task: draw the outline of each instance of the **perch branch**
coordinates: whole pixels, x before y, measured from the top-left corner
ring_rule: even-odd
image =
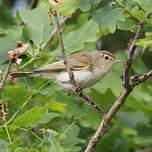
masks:
[[[82,90],[76,82],[74,76],[74,75],[70,68],[68,64],[68,60],[65,53],[65,50],[62,36],[62,32],[60,28],[60,24],[58,18],[57,12],[55,11],[53,11],[53,14],[55,18],[56,22],[58,37],[60,42],[61,50],[64,61],[65,67],[69,75],[70,81],[72,85],[73,85],[75,89],[75,93],[84,99],[85,102],[90,104],[95,110],[103,116],[104,115],[104,111],[100,105],[96,104],[96,103],[91,97],[84,94]]]
[[[147,73],[142,76],[139,77],[137,82],[136,84],[132,84],[130,83],[129,72],[132,64],[134,53],[136,48],[135,44],[137,40],[140,36],[141,31],[142,32],[145,22],[141,22],[136,33],[133,41],[129,49],[128,61],[127,59],[126,63],[124,77],[124,89],[119,96],[115,101],[108,112],[102,120],[98,128],[93,136],[90,141],[85,151],[86,152],[93,152],[98,142],[102,139],[106,132],[108,128],[111,121],[119,109],[122,107],[130,93],[132,92],[134,87],[142,82],[143,82],[151,77],[152,77],[152,71],[151,71]]]

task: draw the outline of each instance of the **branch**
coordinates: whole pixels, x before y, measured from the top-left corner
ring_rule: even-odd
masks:
[[[0,83],[0,90],[2,90],[4,86],[5,82],[7,78],[11,67],[13,62],[10,60],[5,72],[2,79]]]
[[[147,80],[152,77],[152,71],[150,71],[146,73],[141,76],[135,76],[131,77],[131,85],[134,86],[135,86],[141,83],[146,81]]]
[[[125,66],[125,70],[123,78],[124,82],[124,87],[126,88],[130,87],[129,80],[129,73],[132,65],[134,54],[136,48],[135,44],[139,38],[142,31],[144,27],[145,23],[146,22],[142,21],[139,26],[136,33],[133,41],[129,49],[128,59]]]
[[[84,94],[82,90],[76,82],[74,76],[74,75],[70,68],[68,64],[68,60],[65,53],[64,43],[63,42],[62,33],[60,28],[60,24],[58,18],[57,12],[55,11],[52,12],[54,16],[56,21],[57,31],[60,43],[62,56],[63,56],[65,67],[69,75],[70,81],[72,85],[73,85],[75,89],[75,93],[84,99],[85,102],[90,104],[95,110],[103,116],[104,115],[104,111],[100,105],[96,104],[97,103],[93,100],[92,99],[91,97]]]
[[[98,142],[102,139],[106,132],[108,128],[111,121],[119,109],[122,107],[130,93],[132,92],[134,87],[139,84],[143,82],[151,77],[152,77],[152,71],[151,71],[147,73],[142,76],[139,77],[137,82],[136,84],[132,84],[130,83],[130,79],[129,74],[130,70],[133,60],[134,53],[136,48],[135,44],[137,40],[140,36],[140,34],[142,31],[145,24],[145,22],[141,22],[136,33],[133,41],[129,49],[128,61],[127,59],[126,63],[125,70],[123,81],[124,79],[124,89],[111,107],[107,114],[104,117],[99,126],[97,130],[91,139],[85,151],[86,152],[93,152]]]
[[[50,45],[54,37],[54,36],[57,32],[57,28],[55,28],[51,33],[50,38],[47,42],[43,43],[40,47],[40,49],[44,49],[46,47]],[[70,16],[68,16],[63,19],[60,24],[60,28],[61,27],[66,23],[66,21],[72,17],[72,15]]]

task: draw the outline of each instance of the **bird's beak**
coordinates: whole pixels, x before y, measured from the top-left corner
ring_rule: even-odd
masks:
[[[116,59],[115,62],[118,63],[122,63],[123,61],[119,59]]]

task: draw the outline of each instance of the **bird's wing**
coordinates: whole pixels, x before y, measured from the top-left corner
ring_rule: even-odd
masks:
[[[89,61],[88,56],[83,55],[77,56],[78,55],[73,55],[67,58],[68,60],[68,64],[71,70],[75,71],[76,70],[90,70],[90,65],[91,67],[90,60]],[[63,59],[62,61],[55,62],[51,64],[49,64],[41,68],[34,70],[32,71],[35,72],[51,72],[55,71],[53,72],[64,71],[66,69],[64,63]]]

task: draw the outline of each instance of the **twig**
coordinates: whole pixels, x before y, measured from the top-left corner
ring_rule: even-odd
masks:
[[[75,93],[84,99],[86,103],[88,103],[99,113],[103,116],[105,114],[104,111],[100,105],[96,104],[95,100],[94,102],[93,99],[91,97],[84,94],[83,91],[76,82],[74,76],[74,75],[70,68],[68,64],[68,62],[65,52],[64,44],[63,42],[62,33],[60,29],[60,24],[58,18],[57,12],[55,11],[53,11],[53,15],[54,15],[56,21],[57,31],[60,43],[62,56],[63,56],[65,67],[69,75],[70,81],[72,85],[73,85],[75,89]]]
[[[146,81],[147,80],[151,77],[152,77],[152,71],[150,71],[146,73],[141,76],[133,76],[131,79],[131,85],[134,86],[138,85],[139,84]]]
[[[119,7],[120,7],[125,10],[126,13],[130,15],[135,22],[139,22],[140,20],[140,19],[133,15],[130,11],[131,10],[126,9],[125,6],[122,5],[119,1],[115,0],[114,1],[115,3],[119,5]]]
[[[7,78],[11,67],[13,62],[11,61],[13,60],[10,60],[6,70],[0,83],[0,90],[2,90],[4,86],[5,82]]]
[[[57,32],[57,28],[55,28],[51,33],[50,38],[47,42],[42,44],[40,47],[40,49],[44,49],[46,47],[50,45],[54,37],[54,36]],[[67,20],[71,18],[73,16],[68,16],[64,18],[60,23],[60,27],[61,27],[65,24]]]
[[[85,151],[86,152],[93,152],[97,144],[102,138],[105,134],[108,128],[111,121],[117,112],[122,106],[125,102],[130,93],[132,92],[135,85],[140,84],[142,82],[143,82],[151,77],[152,77],[152,71],[151,71],[140,77],[139,78],[136,84],[131,84],[130,82],[129,73],[132,63],[135,50],[136,49],[135,44],[140,35],[141,32],[144,26],[145,22],[141,22],[136,33],[133,41],[129,49],[130,51],[129,50],[128,60],[126,62],[124,78],[123,78],[125,83],[124,85],[124,89],[120,95],[115,101],[113,105],[112,105],[110,109],[101,122],[97,130],[91,139]]]
[[[124,87],[126,88],[130,87],[129,80],[129,74],[131,66],[133,61],[134,53],[136,48],[135,44],[139,38],[140,37],[140,33],[141,33],[145,24],[145,23],[146,22],[142,21],[139,26],[136,33],[133,41],[129,49],[128,59],[125,66],[125,70],[123,78],[124,82]]]

